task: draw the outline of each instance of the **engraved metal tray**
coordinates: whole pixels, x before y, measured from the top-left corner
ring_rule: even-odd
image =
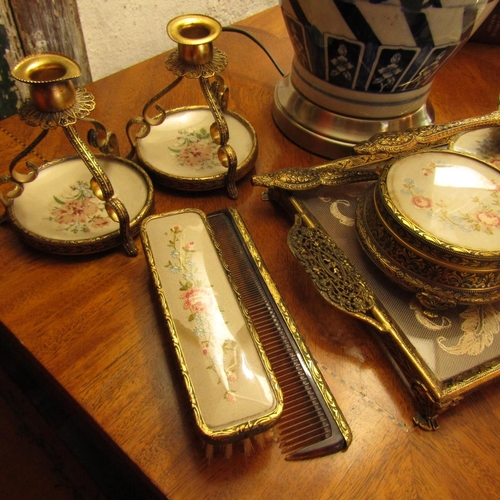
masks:
[[[415,400],[417,411],[413,421],[423,429],[433,430],[438,428],[438,415],[448,408],[456,404],[467,394],[500,375],[500,302],[479,305],[461,306],[430,315],[420,305],[412,292],[406,291],[392,281],[372,263],[360,245],[355,226],[355,212],[358,201],[378,177],[374,170],[394,155],[385,151],[369,151],[370,155],[349,157],[334,162],[341,167],[331,169],[329,165],[278,172],[265,179],[254,179],[255,185],[268,185],[268,198],[278,202],[296,218],[288,239],[290,249],[303,265],[324,298],[336,307],[364,321],[374,328],[383,347],[393,361]],[[495,167],[500,161],[500,127],[490,127],[449,137],[437,146],[465,152],[486,160]],[[418,134],[418,129],[416,135],[412,130],[406,135],[413,141]],[[493,118],[498,121],[498,112],[494,112]],[[433,129],[422,129],[424,135]]]

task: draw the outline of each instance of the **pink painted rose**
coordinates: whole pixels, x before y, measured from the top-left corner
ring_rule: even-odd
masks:
[[[489,227],[500,227],[500,216],[492,211],[481,210],[483,211],[478,211],[475,215],[476,219],[482,224]]]
[[[179,297],[184,300],[184,309],[189,309],[194,314],[206,312],[212,310],[216,307],[216,303],[214,293],[211,288],[197,288],[193,287],[186,291],[181,293]]]
[[[108,226],[111,222],[112,221],[108,218],[98,216],[94,218],[93,217],[91,224],[91,226],[95,228],[99,228]]]
[[[210,345],[208,341],[203,341],[200,343],[202,350],[203,354],[206,355],[209,353],[209,349]]]
[[[99,208],[96,203],[92,203],[87,197],[79,200],[70,200],[59,208],[55,209],[52,213],[56,222],[60,224],[70,224],[78,222],[83,223],[87,222],[88,218],[94,215],[98,212]]]
[[[232,392],[228,391],[225,394],[225,399],[232,403],[234,403],[236,401],[236,397],[235,396]]]
[[[418,208],[431,208],[432,206],[432,201],[430,198],[416,195],[412,197],[412,203]]]
[[[182,164],[193,167],[200,167],[204,162],[208,162],[212,160],[213,155],[212,150],[212,146],[208,142],[202,141],[197,141],[182,150],[179,155],[179,160]]]

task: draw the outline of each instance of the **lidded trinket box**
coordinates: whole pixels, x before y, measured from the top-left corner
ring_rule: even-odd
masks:
[[[360,200],[356,216],[356,226],[361,245],[375,264],[400,285],[414,292],[425,308],[436,310],[462,305],[487,303],[500,299],[500,172],[491,165],[477,158],[451,151],[431,150],[414,153],[397,158],[384,167],[378,180]]]

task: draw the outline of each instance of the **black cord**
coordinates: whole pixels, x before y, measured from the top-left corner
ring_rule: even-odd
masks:
[[[228,32],[232,32],[241,34],[246,36],[259,46],[268,56],[280,74],[284,77],[284,72],[265,46],[256,38],[252,35],[246,31],[238,28],[232,27],[223,27],[222,30]]]

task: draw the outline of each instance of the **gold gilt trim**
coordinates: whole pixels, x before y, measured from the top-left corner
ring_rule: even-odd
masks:
[[[307,168],[298,168],[282,169],[275,172],[258,175],[252,178],[252,185],[270,188],[278,188],[295,191],[307,190],[322,186],[334,186],[377,179],[380,173],[376,167],[382,164],[383,161],[391,158],[391,156],[384,153],[381,154],[352,156],[333,161],[326,164]],[[369,169],[361,169],[368,166],[373,166]]]
[[[222,256],[221,250],[214,237],[213,231],[210,226],[204,213],[196,209],[182,209],[173,212],[152,215],[145,219],[141,225],[140,235],[147,261],[171,340],[194,416],[197,427],[208,443],[218,445],[226,445],[262,433],[276,424],[283,411],[283,395],[266,354],[254,326],[231,277],[230,271]],[[213,244],[225,274],[234,293],[257,352],[261,360],[275,399],[275,405],[273,410],[258,418],[251,419],[238,425],[231,426],[221,429],[214,430],[206,423],[201,413],[195,388],[193,384],[174,320],[169,308],[166,293],[162,285],[160,277],[148,234],[147,225],[149,221],[171,215],[183,214],[184,213],[196,213],[200,215],[204,226]]]
[[[411,249],[407,252],[405,247],[399,245],[399,240],[395,241],[391,232],[387,231],[378,215],[374,200],[375,189],[371,186],[360,201],[356,211],[356,227],[361,245],[376,265],[380,268],[395,282],[407,289],[415,292],[418,299],[424,307],[430,310],[441,310],[461,304],[481,304],[486,302],[492,302],[500,298],[499,277],[499,272],[480,274],[457,270],[441,265],[435,265],[426,258],[422,258]]]
[[[380,196],[380,192],[374,191],[374,208],[379,218],[378,220],[392,237],[404,248],[429,261],[435,264],[447,266],[455,271],[475,273],[485,273],[498,272],[500,269],[500,254],[492,252],[494,259],[489,259],[473,258],[477,252],[471,252],[471,257],[460,255],[459,250],[455,253],[453,253],[455,247],[450,246],[449,253],[440,249],[433,243],[436,239],[429,236],[428,240],[425,236],[421,238],[409,232],[414,228],[405,229],[406,221],[393,220],[390,213],[386,211],[383,202],[379,202]],[[485,256],[485,253],[481,253],[480,257]]]
[[[401,132],[389,132],[378,134],[366,141],[361,142],[354,146],[354,151],[358,154],[369,154],[386,153],[391,155],[395,155],[411,151],[432,147],[443,146],[449,143],[456,135],[476,129],[500,125],[500,111],[498,110],[488,114],[471,118],[460,120],[438,125],[430,125],[411,129]]]
[[[19,112],[20,117],[26,124],[34,127],[38,126],[44,129],[54,129],[60,126],[65,127],[73,125],[79,120],[85,118],[95,107],[95,103],[94,96],[84,88],[76,88],[76,102],[69,108],[64,110],[53,112],[48,112],[40,111],[34,101],[29,99],[24,103]]]
[[[460,253],[464,258],[483,259],[494,259],[491,264],[499,266],[500,251],[481,251],[466,247],[450,244],[436,236],[430,234],[406,217],[395,204],[390,195],[387,184],[387,179],[390,168],[397,162],[414,153],[410,153],[398,157],[392,161],[387,163],[380,175],[379,182],[379,187],[380,191],[377,195],[375,204],[386,209],[389,217],[385,216],[383,219],[388,220],[390,216],[398,223],[419,238],[434,247],[441,252],[449,252],[455,256]],[[418,153],[432,152],[436,154],[443,153],[447,155],[454,155],[471,159],[493,169],[494,167],[492,164],[472,155],[465,153],[447,150],[437,151],[429,149],[424,149]]]
[[[165,65],[167,69],[177,76],[184,77],[191,79],[204,78],[211,78],[224,70],[228,63],[227,57],[225,53],[216,47],[213,47],[213,59],[205,64],[197,65],[187,63],[180,58],[178,50],[173,50],[167,57],[165,61]]]

